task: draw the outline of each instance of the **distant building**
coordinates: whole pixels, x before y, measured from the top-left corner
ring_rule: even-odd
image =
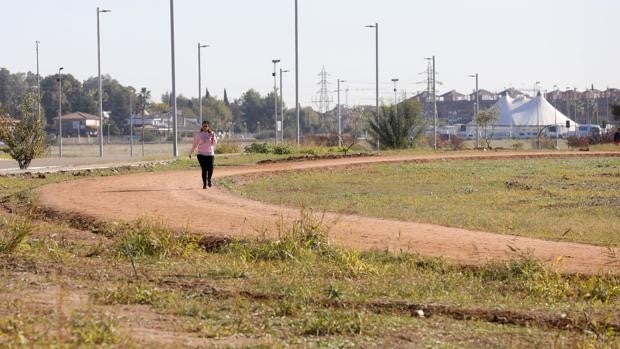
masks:
[[[97,136],[100,125],[100,121],[99,117],[91,114],[80,112],[76,112],[68,114],[62,116],[62,132],[63,136]],[[58,131],[58,123],[59,117],[53,118],[54,124],[54,129]]]

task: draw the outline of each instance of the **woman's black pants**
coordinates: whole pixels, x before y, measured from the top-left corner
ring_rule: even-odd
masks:
[[[197,154],[197,158],[201,167],[202,173],[203,186],[207,184],[207,181],[210,182],[213,174],[214,166],[214,156],[210,156]]]

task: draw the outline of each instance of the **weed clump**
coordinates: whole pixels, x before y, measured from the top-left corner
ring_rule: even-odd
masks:
[[[278,225],[277,240],[244,241],[234,242],[229,245],[223,250],[230,253],[239,254],[243,259],[253,261],[262,260],[266,261],[281,260],[291,260],[300,261],[314,256],[327,254],[333,251],[332,247],[328,243],[328,232],[322,221],[302,210],[301,218],[297,220],[289,227],[284,227],[283,223]]]
[[[33,226],[27,218],[15,218],[13,217],[9,218],[3,217],[0,220],[0,254],[8,254],[13,252],[19,245],[33,230]]]
[[[306,321],[303,327],[303,334],[306,335],[322,336],[337,335],[358,335],[363,333],[364,323],[362,314],[357,312],[353,314],[349,313],[337,313],[324,311],[316,314],[314,318]]]
[[[162,259],[167,257],[184,255],[188,250],[197,249],[197,239],[190,236],[186,231],[179,234],[174,232],[162,221],[144,219],[140,219],[132,223],[120,225],[112,234],[114,238],[113,250],[119,255],[132,258],[139,257],[154,257]]]

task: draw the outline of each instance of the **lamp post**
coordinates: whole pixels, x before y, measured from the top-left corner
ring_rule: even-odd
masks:
[[[399,80],[398,78],[394,78],[390,80],[393,82],[394,86],[393,90],[394,92],[394,98],[395,114],[397,117],[397,107],[398,103],[397,96],[397,86],[396,88],[397,83]]]
[[[199,43],[198,44],[198,88],[199,92],[198,96],[199,106],[199,112],[200,124],[202,124],[203,118],[202,98],[201,89],[201,49],[204,48],[209,47],[209,45],[203,45]]]
[[[178,158],[178,142],[177,135],[178,137],[177,126],[177,109],[176,92],[175,69],[175,55],[174,32],[174,1],[170,0],[170,16],[171,38],[171,64],[172,86],[172,90],[171,99],[172,103],[173,123],[173,156]]]
[[[103,118],[102,95],[102,89],[101,70],[100,47],[100,13],[104,13],[111,12],[110,10],[101,10],[97,7],[97,47],[98,71],[98,95],[100,123],[99,126],[99,139],[100,157],[103,157]]]
[[[283,99],[283,73],[286,73],[291,71],[289,70],[285,70],[281,68],[280,69],[280,114],[281,126],[280,124],[281,130],[281,143],[284,144],[284,118]]]
[[[298,0],[295,0],[295,103],[297,123],[297,145],[300,146],[300,117],[299,94],[299,63],[298,54],[299,50],[298,39]]]
[[[130,129],[130,157],[133,157],[133,97],[135,92],[134,91],[132,87],[130,87],[129,90],[130,93],[129,98],[129,107],[130,113],[129,117]]]
[[[59,127],[58,131],[59,153],[59,158],[62,158],[62,78],[61,71],[65,68],[61,67],[60,67],[58,71],[58,78],[57,78],[59,85],[59,94],[58,101],[59,99],[58,114]]]
[[[540,106],[540,100],[538,100],[537,103],[537,121],[536,130],[538,147],[539,151],[541,149],[540,136],[540,110],[539,112]],[[540,81],[536,81],[535,86],[535,92],[537,100],[540,94],[539,87]]]
[[[478,82],[479,77],[478,73],[474,73],[476,74],[469,75],[469,77],[475,78],[475,94],[474,115],[474,121],[479,111],[479,86]],[[476,126],[476,148],[480,147],[479,146],[479,133],[478,126]]]
[[[36,47],[36,58],[37,78],[37,91],[38,89],[37,96],[37,105],[38,117],[40,120],[41,116],[41,93],[39,67],[39,46],[40,42],[39,41],[35,41]]]
[[[343,82],[347,82],[344,80],[337,79],[337,104],[338,124],[338,139],[339,147],[342,147],[342,132],[341,117],[341,113],[340,92],[340,83]]]
[[[378,34],[379,28],[378,22],[373,25],[367,25],[364,27],[371,28],[375,28],[375,53],[376,59],[375,66],[376,83],[375,90],[376,94],[375,98],[376,106],[376,114],[378,119],[380,111],[379,108],[379,53],[378,49],[379,43],[379,38]],[[379,141],[378,140],[377,147],[379,151]]]
[[[557,109],[554,105],[554,122],[555,126],[556,134],[555,133],[556,138],[555,147],[557,151],[559,149],[558,142],[559,127],[557,121]],[[556,85],[553,86],[554,90],[554,101],[558,91],[558,86]]]
[[[437,114],[436,91],[436,77],[435,60],[435,56],[433,56],[425,59],[432,61],[432,96],[431,94],[433,105],[433,147],[435,151],[437,148]]]
[[[276,65],[281,61],[278,59],[273,59],[272,62],[274,65],[274,69],[272,75],[274,79],[274,128],[275,134],[274,141],[277,146],[278,141],[277,134],[277,122],[278,108],[278,104],[277,81],[277,74]]]

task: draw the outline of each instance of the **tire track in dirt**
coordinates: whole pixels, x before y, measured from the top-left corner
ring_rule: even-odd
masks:
[[[216,187],[205,190],[200,189],[200,180],[198,171],[145,173],[122,176],[92,178],[47,185],[38,189],[37,205],[56,212],[75,213],[101,220],[131,220],[142,217],[160,217],[177,230],[189,226],[192,231],[216,237],[257,237],[266,229],[273,229],[279,221],[287,222],[300,218],[299,209],[277,206],[242,198]],[[453,262],[468,265],[475,265],[518,257],[522,253],[529,252],[547,265],[566,273],[619,273],[618,258],[620,250],[569,242],[558,242],[427,224],[332,213],[326,213],[324,217],[330,227],[330,242],[348,248],[415,252],[427,256],[441,256]],[[407,161],[420,162],[471,159],[489,159],[594,156],[620,156],[620,152],[592,152],[586,153],[562,152],[512,153],[494,153],[438,154],[412,156],[386,156],[275,163],[260,165],[216,168],[215,179],[236,175],[389,162]]]

